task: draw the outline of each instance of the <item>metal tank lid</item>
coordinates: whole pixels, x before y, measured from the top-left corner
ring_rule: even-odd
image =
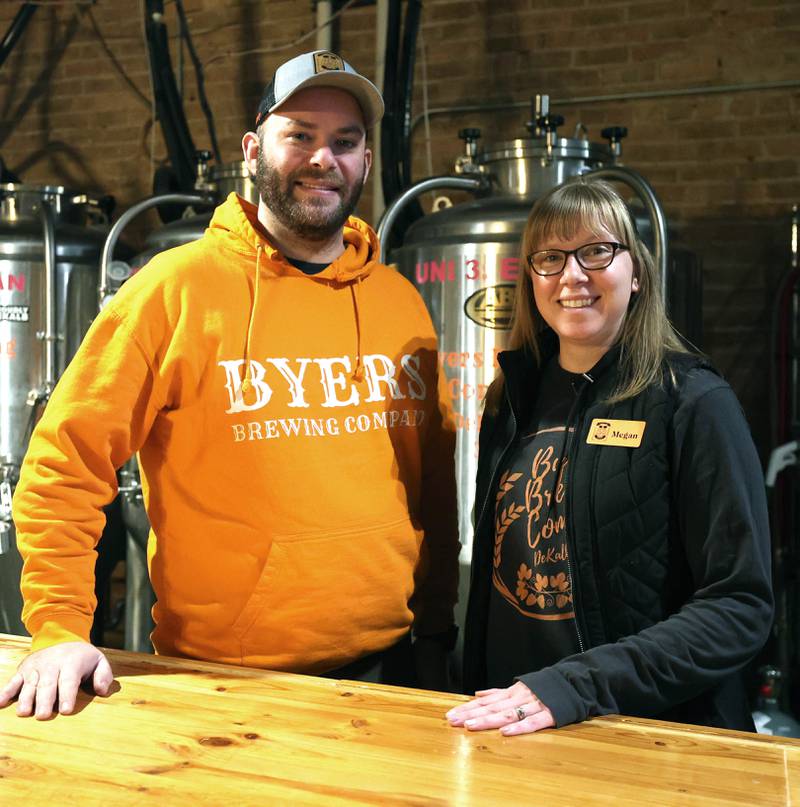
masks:
[[[6,192],[10,193],[21,192],[38,193],[41,195],[66,195],[70,194],[75,196],[82,195],[78,192],[59,185],[33,185],[25,183],[12,183],[0,183],[0,192]]]
[[[484,149],[478,157],[478,162],[483,164],[499,160],[534,158],[547,157],[546,138],[521,138],[513,140],[496,143]],[[582,139],[562,138],[555,138],[553,142],[552,155],[554,159],[583,159],[591,162],[606,163],[613,163],[614,156],[610,147],[604,144],[597,143]]]
[[[253,203],[258,205],[258,193],[256,189],[254,180],[245,161],[235,161],[214,165],[209,168],[208,178],[210,182],[216,189],[220,201],[227,197],[229,193],[234,192]]]
[[[221,178],[228,178],[232,177],[243,178],[249,177],[250,175],[246,162],[242,161],[229,162],[212,165],[209,169],[209,177],[212,181]]]
[[[66,221],[76,224],[83,224],[85,220],[85,212],[90,200],[87,193],[58,185],[34,185],[22,183],[0,183],[0,220],[8,222],[31,218],[38,218],[40,201],[47,201],[51,206],[57,222]]]
[[[212,213],[208,212],[198,215],[192,216],[169,223],[151,232],[146,236],[144,250],[127,261],[128,266],[136,272],[158,253],[197,240],[202,236],[210,221]]]
[[[184,244],[197,239],[202,236],[211,219],[212,213],[209,212],[192,216],[169,223],[149,233],[145,240],[146,249],[153,249],[160,251]]]
[[[4,220],[0,215],[0,260],[43,260],[43,232],[42,223],[37,218],[25,216],[11,220]],[[56,220],[56,253],[59,261],[75,261],[96,263],[106,236],[104,231]]]
[[[428,243],[433,240],[439,243],[475,243],[501,241],[514,241],[519,239],[531,209],[531,201],[507,196],[499,196],[475,200],[450,207],[427,215],[410,226],[404,238],[403,246],[411,246],[421,242]]]

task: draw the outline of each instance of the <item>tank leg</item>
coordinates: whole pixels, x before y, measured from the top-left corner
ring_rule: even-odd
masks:
[[[136,652],[153,653],[150,636],[154,626],[152,616],[152,608],[155,602],[155,596],[150,583],[146,558],[146,547],[141,545],[128,531],[127,538],[126,588],[125,628],[125,649]]]

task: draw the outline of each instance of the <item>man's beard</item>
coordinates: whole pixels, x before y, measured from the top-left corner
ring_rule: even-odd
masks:
[[[334,172],[316,171],[309,168],[299,169],[283,177],[267,159],[264,149],[260,147],[257,159],[256,187],[260,198],[278,221],[295,234],[313,241],[325,241],[340,231],[358,203],[363,187],[364,171],[349,189],[345,187],[341,175]],[[296,180],[309,179],[335,183],[342,194],[336,207],[331,211],[325,204],[325,200],[298,200],[293,194]]]

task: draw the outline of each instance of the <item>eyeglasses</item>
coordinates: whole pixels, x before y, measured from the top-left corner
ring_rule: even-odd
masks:
[[[554,249],[535,251],[527,256],[527,261],[531,269],[540,276],[548,276],[560,274],[563,270],[569,255],[574,255],[579,265],[585,270],[591,271],[604,269],[611,265],[619,250],[627,250],[629,246],[616,242],[596,242],[583,245],[573,250],[566,250]]]

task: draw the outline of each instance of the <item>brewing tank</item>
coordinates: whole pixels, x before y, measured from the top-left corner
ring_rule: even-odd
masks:
[[[99,201],[60,186],[32,186],[21,184],[0,184],[0,446],[2,503],[0,507],[0,631],[24,634],[20,616],[22,602],[19,590],[21,560],[17,551],[11,516],[11,498],[30,434],[54,384],[76,351],[97,310],[96,292],[100,252],[106,233],[87,227],[92,218],[102,218]]]
[[[190,206],[182,218],[168,223],[151,231],[145,238],[143,250],[125,264],[116,263],[112,270],[112,288],[117,288],[125,279],[145,265],[152,257],[168,249],[200,239],[212,218],[213,210],[198,212]],[[206,193],[219,204],[233,191],[255,204],[259,202],[253,179],[250,175],[246,163],[241,160],[212,166],[201,171],[202,178],[198,183],[198,189]]]

